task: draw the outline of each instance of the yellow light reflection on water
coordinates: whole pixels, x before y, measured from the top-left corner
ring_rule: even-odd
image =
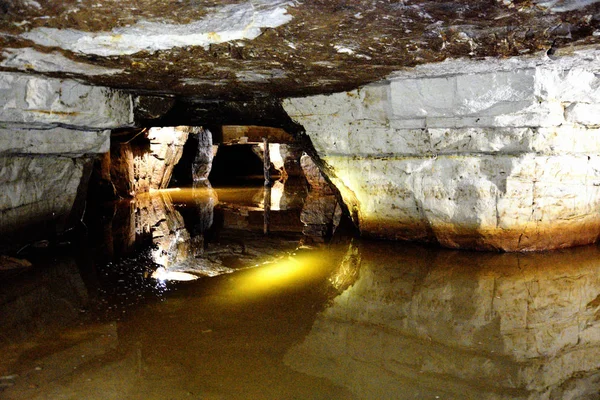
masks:
[[[234,292],[236,297],[252,297],[264,295],[282,290],[286,288],[300,286],[307,283],[321,278],[325,278],[331,271],[323,252],[312,252],[308,253],[295,255],[290,255],[273,262],[266,263],[254,269],[246,271],[242,276],[235,280]]]
[[[210,187],[202,187],[200,188],[171,188],[154,191],[154,193],[164,196],[168,196],[172,203],[209,203],[218,204],[219,200],[216,190]]]
[[[261,284],[270,284],[276,282],[280,282],[292,279],[298,276],[301,276],[302,268],[302,264],[297,260],[291,257],[287,259],[270,265],[257,270],[254,275],[254,279]]]

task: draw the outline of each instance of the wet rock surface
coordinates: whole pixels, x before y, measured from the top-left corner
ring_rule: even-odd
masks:
[[[342,214],[342,210],[334,191],[312,159],[308,155],[304,154],[300,160],[300,165],[309,184],[310,189],[305,201],[300,218],[304,225],[303,233],[307,236],[307,241],[321,241],[326,240],[332,236],[340,222]]]
[[[122,198],[129,197],[155,190],[166,188],[170,182],[175,165],[179,162],[183,153],[183,147],[194,127],[179,126],[177,127],[153,128],[138,130],[119,132],[118,137],[114,137],[111,144],[109,165],[99,165],[98,178],[106,177],[115,188],[117,195]]]

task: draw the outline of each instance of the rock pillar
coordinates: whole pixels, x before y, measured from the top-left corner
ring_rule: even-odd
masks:
[[[205,180],[208,178],[212,167],[213,153],[213,148],[212,133],[207,129],[200,127],[194,127],[190,132],[197,141],[198,143],[196,154],[192,163],[192,177],[194,182]]]
[[[139,193],[144,193],[153,190],[163,189],[167,187],[171,179],[173,169],[183,154],[183,147],[188,137],[191,127],[182,126],[178,127],[150,128],[144,132],[144,136],[124,141],[125,142],[113,141],[111,148],[111,159],[110,172],[111,178],[120,197],[132,197]]]
[[[321,172],[313,161],[308,155],[304,154],[300,159],[300,163],[310,187],[309,192],[304,202],[300,218],[304,225],[303,234],[312,241],[320,242],[325,240],[331,236],[339,224],[342,213],[342,211],[334,192],[327,181],[323,177]]]

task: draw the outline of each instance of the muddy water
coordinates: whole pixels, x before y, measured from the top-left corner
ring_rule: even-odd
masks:
[[[316,245],[302,234],[300,219],[307,198],[305,190],[289,189],[271,195],[270,235],[263,236],[264,191],[260,188],[215,189],[200,186],[192,190],[171,190],[142,197],[100,211],[77,246],[24,250],[33,267],[21,273],[12,272],[0,279],[0,397],[4,399],[526,399],[589,399],[600,398],[600,249],[594,246],[542,254],[491,254],[450,251],[405,244],[363,241],[338,233],[329,244]]]

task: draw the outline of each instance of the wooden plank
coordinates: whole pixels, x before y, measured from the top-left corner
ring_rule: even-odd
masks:
[[[264,138],[268,139],[270,143],[290,143],[294,142],[294,137],[282,129],[278,128],[259,126],[224,125],[222,128],[222,143],[229,144],[235,143],[239,144],[250,143],[262,143]]]

